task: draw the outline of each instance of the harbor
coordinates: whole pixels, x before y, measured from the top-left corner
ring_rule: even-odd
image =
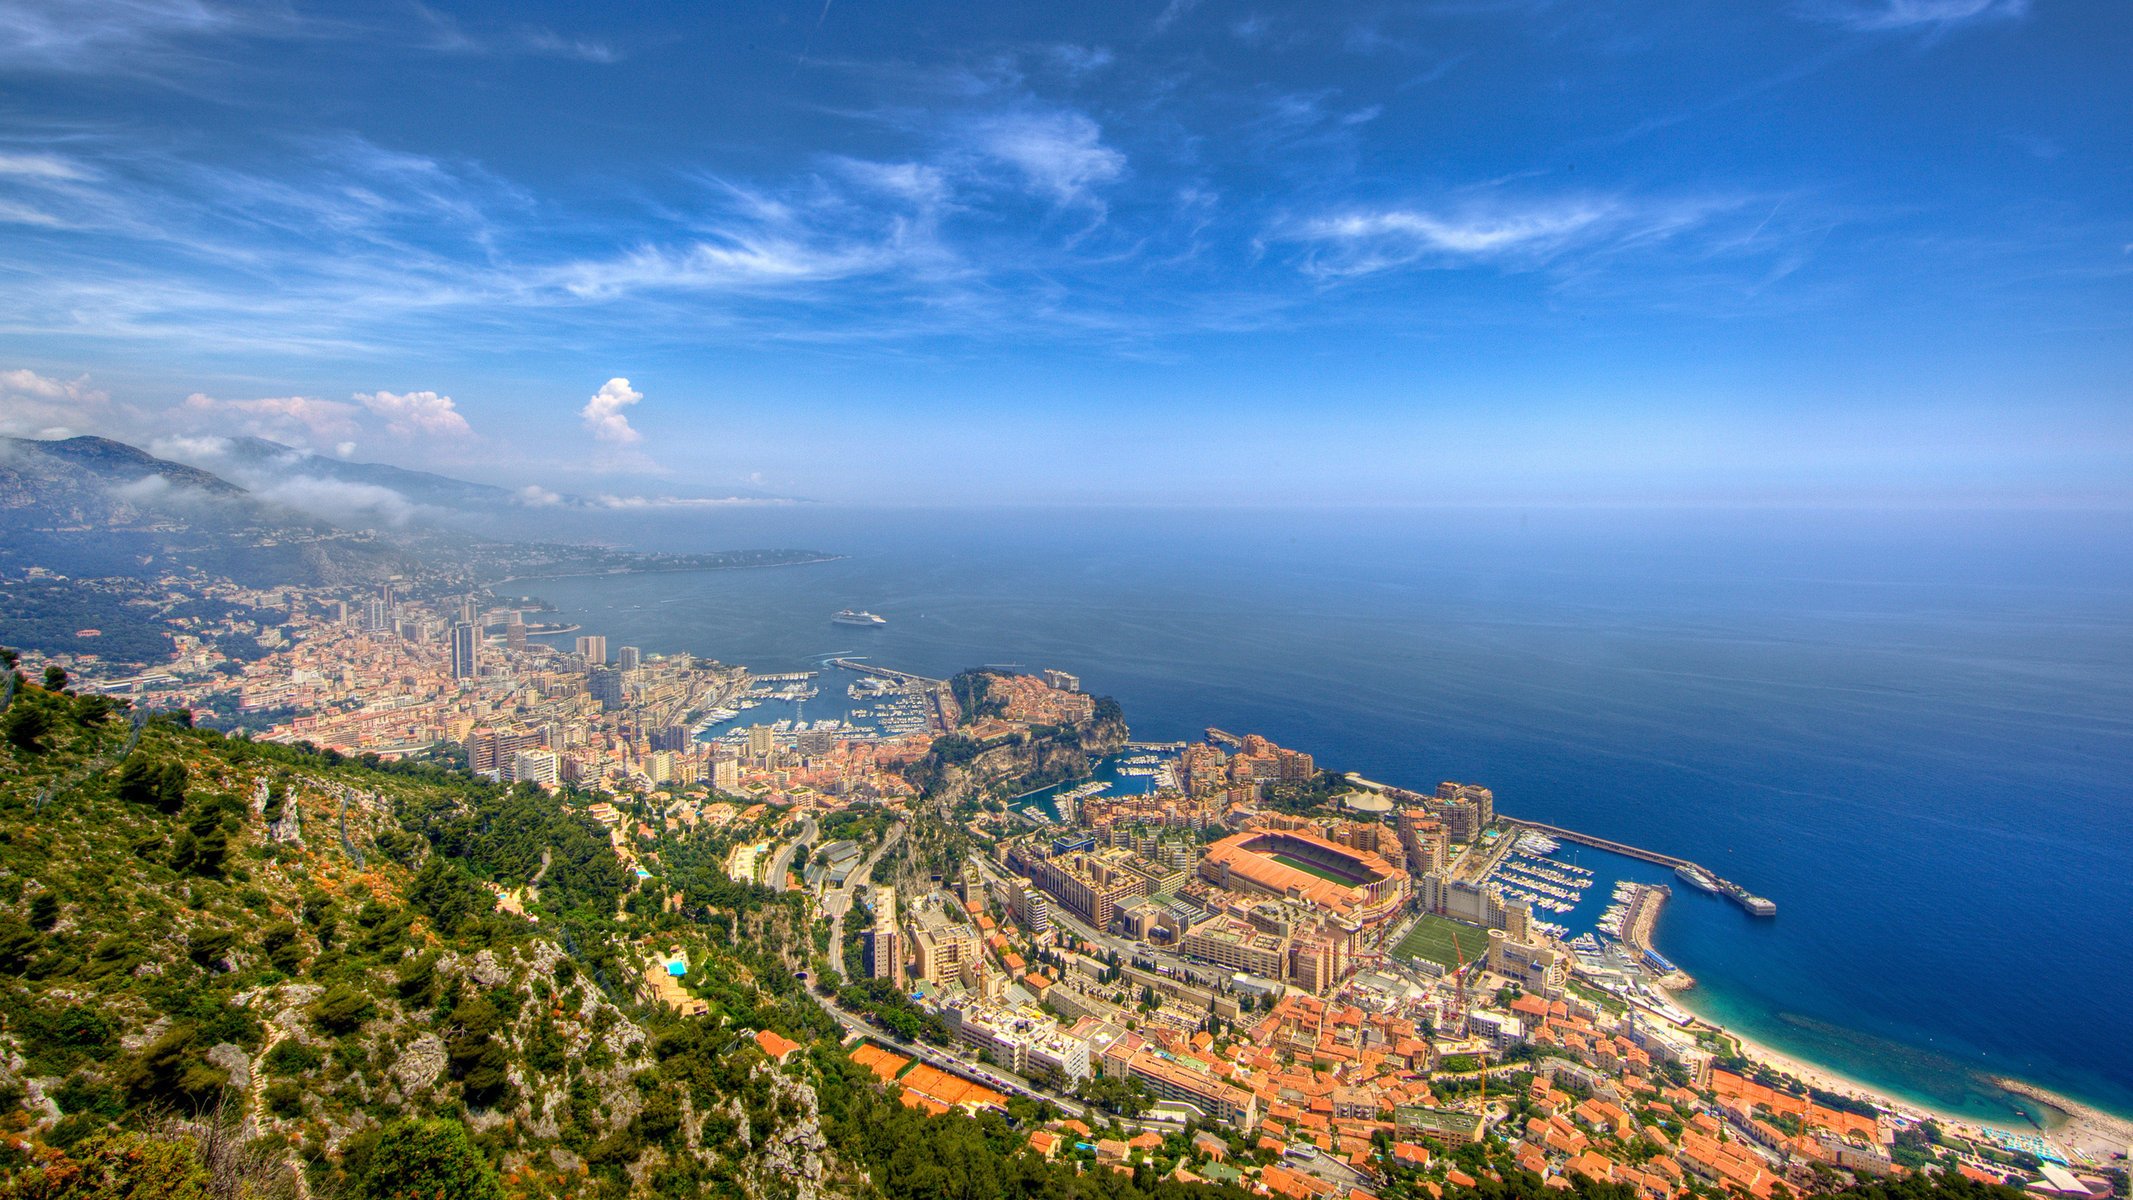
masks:
[[[1532,820],[1505,816],[1503,820],[1514,827],[1543,834],[1551,838],[1573,842],[1671,868],[1681,878],[1699,889],[1731,899],[1753,917],[1773,917],[1776,913],[1775,903],[1713,873],[1691,860]]]

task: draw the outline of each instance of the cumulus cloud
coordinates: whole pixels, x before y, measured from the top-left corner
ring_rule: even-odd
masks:
[[[623,445],[633,444],[641,440],[641,434],[631,426],[624,409],[642,400],[643,394],[633,389],[626,378],[616,377],[611,379],[581,408],[580,415],[586,428],[597,440]]]
[[[537,485],[530,484],[518,489],[512,496],[516,503],[529,507],[551,507],[561,503],[562,499],[560,494]]]
[[[386,419],[388,431],[397,437],[432,436],[462,436],[472,433],[469,424],[456,410],[453,399],[431,390],[397,394],[381,390],[373,393],[358,393],[355,398],[371,413]]]
[[[359,432],[355,417],[360,409],[352,403],[300,396],[274,397],[240,400],[225,400],[197,392],[188,396],[182,406],[184,412],[203,417],[237,417],[248,429],[269,436],[286,436],[294,434],[320,440],[344,438]]]
[[[28,369],[0,370],[0,434],[19,436],[62,437],[72,435],[76,424],[87,417],[93,420],[109,405],[108,393],[90,386],[87,375],[70,380],[48,377]]]

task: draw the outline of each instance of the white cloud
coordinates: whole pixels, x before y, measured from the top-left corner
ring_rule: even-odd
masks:
[[[0,175],[42,181],[73,181],[87,178],[87,174],[80,167],[68,160],[48,154],[23,154],[0,152]]]
[[[1314,248],[1306,267],[1310,273],[1329,276],[1361,275],[1423,261],[1458,262],[1544,257],[1613,219],[1617,206],[1603,201],[1579,200],[1541,206],[1511,208],[1449,216],[1411,208],[1352,211],[1306,221],[1288,235]]]
[[[1032,189],[1049,196],[1060,206],[1092,200],[1091,190],[1122,177],[1126,168],[1125,154],[1103,143],[1101,126],[1084,114],[1071,111],[996,116],[978,124],[977,143],[979,151],[1018,170]]]
[[[156,438],[147,448],[158,457],[191,464],[196,466],[219,461],[230,449],[230,440],[217,436],[198,436],[175,435]]]
[[[1806,12],[1812,17],[1864,31],[1884,31],[1917,29],[1936,30],[1986,21],[2019,19],[2028,13],[2028,0],[1824,0],[1807,6]]]
[[[529,484],[513,492],[513,498],[516,503],[529,507],[549,507],[561,503],[562,498],[560,494],[537,485]]]
[[[419,507],[398,491],[378,485],[306,476],[299,476],[267,483],[254,493],[263,499],[340,523],[355,524],[371,521],[381,521],[394,526],[404,525],[417,514]]]
[[[109,394],[90,386],[87,375],[70,380],[47,377],[27,369],[0,371],[0,435],[71,436],[82,419],[94,419],[108,409]]]
[[[368,411],[387,420],[389,432],[398,437],[413,437],[419,435],[446,436],[464,436],[471,433],[471,428],[462,415],[456,411],[453,399],[433,391],[424,391],[396,394],[381,390],[373,393],[358,393],[355,397]]]
[[[598,440],[624,445],[638,442],[642,435],[630,425],[624,409],[641,401],[643,394],[632,389],[627,378],[617,377],[609,379],[581,410],[580,415],[587,429]]]
[[[356,450],[356,443],[352,441],[343,441],[335,444],[334,451],[336,456],[345,459],[351,458]]]
[[[242,400],[225,400],[194,392],[181,405],[185,412],[201,416],[238,416],[249,430],[270,436],[296,433],[320,440],[344,438],[359,432],[355,417],[360,410],[355,404],[303,396],[273,397]]]
[[[35,0],[0,4],[0,61],[13,66],[65,71],[109,72],[120,68],[123,60],[153,52],[180,38],[228,29],[235,24],[235,15],[203,0]],[[255,30],[274,21],[270,14],[262,12],[251,15],[248,25]]]

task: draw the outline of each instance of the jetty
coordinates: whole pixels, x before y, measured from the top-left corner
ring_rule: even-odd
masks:
[[[908,685],[925,686],[944,686],[946,681],[873,665],[856,659],[844,658],[833,658],[828,661],[831,666]]]
[[[1668,867],[1680,872],[1691,870],[1708,876],[1714,885],[1712,890],[1731,899],[1752,915],[1760,917],[1775,916],[1775,903],[1715,874],[1688,859],[1529,819],[1501,816],[1505,823],[1519,828],[1532,830],[1560,840],[1570,841]]]

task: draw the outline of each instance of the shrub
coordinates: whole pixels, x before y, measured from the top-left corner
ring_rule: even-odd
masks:
[[[502,1200],[503,1190],[494,1169],[474,1148],[461,1124],[448,1120],[401,1120],[382,1130],[355,1194],[361,1200],[429,1200],[433,1197],[450,1197],[456,1200]]]

